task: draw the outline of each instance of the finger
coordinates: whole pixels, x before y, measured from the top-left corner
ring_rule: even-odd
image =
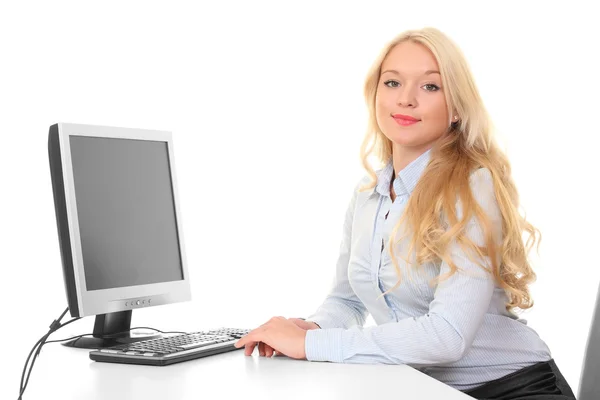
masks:
[[[261,337],[261,332],[256,330],[260,328],[257,328],[241,338],[233,345],[237,348],[244,346],[249,343],[256,342],[256,343],[260,341]]]
[[[270,346],[266,344],[265,343],[264,349],[265,347],[265,356],[268,357],[272,357],[274,352],[274,349]]]
[[[244,352],[246,356],[250,356],[253,352],[256,345],[256,342],[252,342],[245,345],[245,350]]]
[[[259,342],[258,346],[259,352],[259,356],[265,356],[265,343],[263,342]]]

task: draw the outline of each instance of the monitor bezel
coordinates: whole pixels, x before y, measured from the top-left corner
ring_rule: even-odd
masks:
[[[130,310],[191,300],[190,286],[182,228],[182,222],[177,181],[174,162],[174,152],[172,136],[171,132],[156,130],[64,123],[58,123],[58,135],[62,168],[62,177],[64,184],[66,210],[73,264],[73,269],[76,294],[80,317]],[[163,142],[167,143],[169,166],[175,210],[175,214],[183,278],[182,280],[88,291],[86,285],[75,192],[70,142],[70,138],[75,136],[126,139]]]

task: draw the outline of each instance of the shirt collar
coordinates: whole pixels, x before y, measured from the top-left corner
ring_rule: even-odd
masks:
[[[402,169],[394,180],[394,190],[397,195],[411,194],[422,174],[430,159],[431,148],[429,149]],[[383,195],[390,196],[390,185],[393,173],[394,173],[393,164],[393,160],[391,157],[384,167],[376,172],[378,180],[378,182],[374,190]]]

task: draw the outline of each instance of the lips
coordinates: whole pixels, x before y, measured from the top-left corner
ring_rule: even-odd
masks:
[[[420,121],[411,121],[399,118],[395,118],[395,120],[399,125],[404,126],[409,126],[415,124]]]
[[[420,120],[411,116],[400,114],[395,114],[391,116],[396,119],[402,119],[408,121],[416,122]]]
[[[414,124],[420,121],[420,120],[410,116],[399,114],[394,114],[392,116],[397,123],[402,126],[409,126]]]

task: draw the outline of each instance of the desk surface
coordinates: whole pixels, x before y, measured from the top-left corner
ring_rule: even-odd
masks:
[[[162,367],[100,363],[89,359],[87,350],[68,348],[55,344],[45,346],[35,365],[24,399],[58,398],[63,399],[144,399],[202,399],[209,395],[230,399],[236,396],[240,398],[281,399],[368,399],[381,398],[467,400],[472,398],[410,367],[403,365],[382,365],[342,364],[296,360],[281,356],[270,358],[260,357],[255,353],[251,356],[246,356],[239,350]],[[16,394],[19,382],[11,382]],[[391,382],[397,384],[393,388]]]

